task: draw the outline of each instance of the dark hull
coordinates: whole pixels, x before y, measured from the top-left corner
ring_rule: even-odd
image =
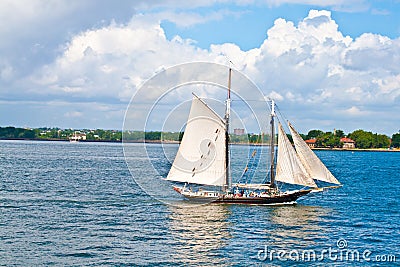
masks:
[[[301,190],[295,192],[281,195],[265,197],[232,197],[226,198],[228,197],[222,197],[215,200],[210,203],[231,204],[241,204],[264,205],[269,205],[290,204],[294,204],[297,199],[311,192],[313,190]]]

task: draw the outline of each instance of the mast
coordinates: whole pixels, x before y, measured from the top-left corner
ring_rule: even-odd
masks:
[[[229,141],[229,126],[230,118],[229,120],[230,115],[230,111],[231,97],[230,98],[231,82],[232,70],[230,67],[229,70],[228,87],[226,104],[225,123],[226,127],[225,138],[225,142],[226,162],[225,160],[226,166],[226,175],[225,179],[226,179],[224,188],[226,191],[230,190],[231,186],[230,166],[230,162]]]
[[[275,131],[274,127],[275,125],[274,121],[275,113],[275,105],[274,100],[271,100],[271,118],[270,122],[271,130],[270,149],[270,184],[271,188],[275,188],[276,187],[275,182],[275,171],[274,173],[275,167]]]

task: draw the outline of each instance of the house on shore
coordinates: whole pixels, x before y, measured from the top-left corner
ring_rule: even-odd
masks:
[[[311,149],[316,147],[316,141],[318,141],[314,138],[315,139],[311,139],[305,140],[306,143]]]
[[[343,145],[342,148],[345,149],[351,149],[355,148],[355,141],[349,138],[345,137],[344,137],[340,139],[340,142],[344,144]]]
[[[72,142],[76,142],[82,140],[86,140],[86,135],[85,133],[81,133],[77,131],[75,131],[74,135],[69,137],[69,140]]]

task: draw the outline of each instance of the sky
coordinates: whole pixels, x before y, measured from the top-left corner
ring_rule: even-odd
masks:
[[[184,63],[199,61],[226,64],[231,60],[235,69],[241,72],[254,82],[265,96],[273,98],[286,118],[294,122],[300,132],[306,133],[313,128],[328,131],[341,128],[346,133],[359,129],[391,135],[400,129],[400,1],[332,0],[325,1],[307,0],[239,0],[235,1],[217,0],[182,1],[168,0],[163,1],[129,0],[110,1],[102,0],[18,0],[1,0],[0,8],[0,126],[122,129],[126,109],[132,97],[143,84],[161,70]]]

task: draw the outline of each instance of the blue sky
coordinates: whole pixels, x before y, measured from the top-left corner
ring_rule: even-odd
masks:
[[[253,80],[266,96],[275,98],[287,118],[295,122],[302,133],[315,128],[327,131],[335,128],[350,132],[360,128],[390,135],[400,130],[400,92],[400,1],[367,1],[361,0],[339,1],[289,0],[187,1],[183,4],[179,1],[98,1],[92,0],[76,1],[2,0],[0,4],[0,16],[3,22],[0,30],[0,126],[36,127],[89,128],[121,129],[126,108],[131,98],[144,82],[161,69],[192,61],[202,61],[226,64],[228,58],[234,62],[236,68]]]
[[[208,48],[210,44],[220,44],[228,42],[232,42],[236,44],[244,50],[259,47],[266,37],[266,30],[273,26],[275,19],[282,18],[297,23],[307,16],[310,9],[322,9],[319,5],[289,4],[286,3],[275,7],[261,6],[231,6],[230,10],[241,14],[229,16],[218,22],[212,21],[191,27],[178,27],[173,23],[167,21],[162,23],[162,25],[166,32],[167,37],[171,38],[176,35],[196,40],[199,47]],[[364,7],[355,7],[354,11],[345,12],[327,8],[332,12],[332,16],[339,25],[339,29],[344,35],[348,35],[354,38],[359,36],[367,32],[379,34],[387,36],[391,38],[397,38],[400,34],[400,23],[398,17],[400,10],[400,1],[378,1],[376,2],[366,2]],[[209,12],[209,8],[200,8],[199,13]],[[225,6],[214,7],[224,9]]]

